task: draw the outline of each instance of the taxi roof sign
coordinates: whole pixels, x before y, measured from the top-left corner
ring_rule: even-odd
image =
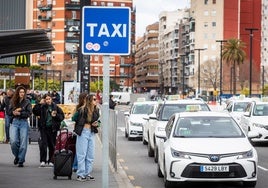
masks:
[[[186,108],[186,112],[196,112],[201,110],[201,106],[199,105],[187,105]]]

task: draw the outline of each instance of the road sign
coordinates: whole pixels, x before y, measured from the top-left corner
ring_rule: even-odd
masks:
[[[130,13],[130,7],[108,7],[88,6],[84,6],[82,13],[82,53],[85,55],[130,55],[130,40],[131,36]]]

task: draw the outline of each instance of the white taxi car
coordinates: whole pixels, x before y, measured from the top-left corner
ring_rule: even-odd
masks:
[[[234,118],[239,124],[241,120],[241,118],[242,114],[243,115],[248,104],[254,100],[257,100],[255,99],[249,98],[246,98],[242,99],[236,99],[230,100],[228,101],[225,109],[223,110],[229,112]]]
[[[241,124],[241,126],[246,132],[250,130],[252,131],[256,131],[259,133],[259,137],[250,140],[253,142],[268,142],[268,120],[267,122],[268,114],[268,102],[259,102],[253,101],[247,106],[243,116],[241,116],[240,126]]]
[[[197,100],[186,99],[182,100],[166,101],[160,105],[159,106],[157,111],[156,114],[152,114],[148,117],[152,120],[149,122],[148,137],[148,156],[150,157],[154,157],[154,161],[157,162],[158,158],[158,144],[159,140],[163,137],[165,137],[165,127],[170,116],[174,114],[175,113],[182,112],[186,111],[188,105],[198,105],[200,106],[200,110],[205,111],[210,111],[210,109],[206,102]]]
[[[141,101],[137,102],[134,102],[131,107],[130,110],[130,111],[124,113],[125,119],[125,137],[129,139],[127,140],[131,140],[133,138],[142,138],[143,134],[143,127],[146,122],[146,121],[144,118],[144,116],[152,113],[155,108],[156,105],[158,104],[157,101]]]
[[[166,138],[161,140],[159,144],[158,175],[160,177],[164,177],[165,188],[171,187],[174,183],[185,182],[203,181],[206,182],[243,182],[243,185],[249,187],[255,187],[257,180],[257,163],[258,161],[257,152],[251,144],[241,128],[229,113],[215,112],[183,112],[174,114],[169,120],[166,127]],[[258,136],[251,131],[248,136],[253,137]]]

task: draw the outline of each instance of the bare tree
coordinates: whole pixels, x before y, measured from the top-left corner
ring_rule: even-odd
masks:
[[[213,88],[214,91],[216,91],[218,86],[220,85],[220,60],[218,59],[214,60],[208,60],[202,63],[200,67],[200,75],[202,88]]]

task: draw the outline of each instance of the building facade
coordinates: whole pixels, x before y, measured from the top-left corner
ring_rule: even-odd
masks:
[[[159,24],[157,21],[156,23],[149,25],[146,27],[146,31],[143,37],[140,37],[136,42],[135,63],[135,70],[134,87],[137,92],[148,92],[152,90],[157,90],[159,89],[159,85],[158,78],[159,78],[158,71],[158,52],[159,48],[158,47]]]
[[[32,54],[32,61],[33,65],[40,65],[47,70],[62,70],[63,81],[70,81],[82,79],[85,75],[89,75],[91,81],[89,82],[101,80],[103,75],[103,61],[102,56],[94,55],[85,57],[81,57],[79,46],[80,42],[80,35],[81,9],[80,0],[67,0],[63,1],[49,0],[33,0],[33,12],[32,16],[33,26],[34,29],[42,28],[47,30],[47,33],[50,38],[55,49],[55,51],[47,53]],[[134,58],[134,51],[131,49],[131,54],[127,56],[110,56],[110,77],[123,89],[131,89],[133,84],[132,82],[134,75],[133,67],[135,59]],[[93,0],[89,1],[83,0],[83,4],[94,6],[127,7],[131,7],[131,48],[134,49],[135,41],[135,10],[133,7],[132,0]],[[82,64],[89,64],[85,67],[78,67]],[[81,68],[81,73],[77,70]]]

